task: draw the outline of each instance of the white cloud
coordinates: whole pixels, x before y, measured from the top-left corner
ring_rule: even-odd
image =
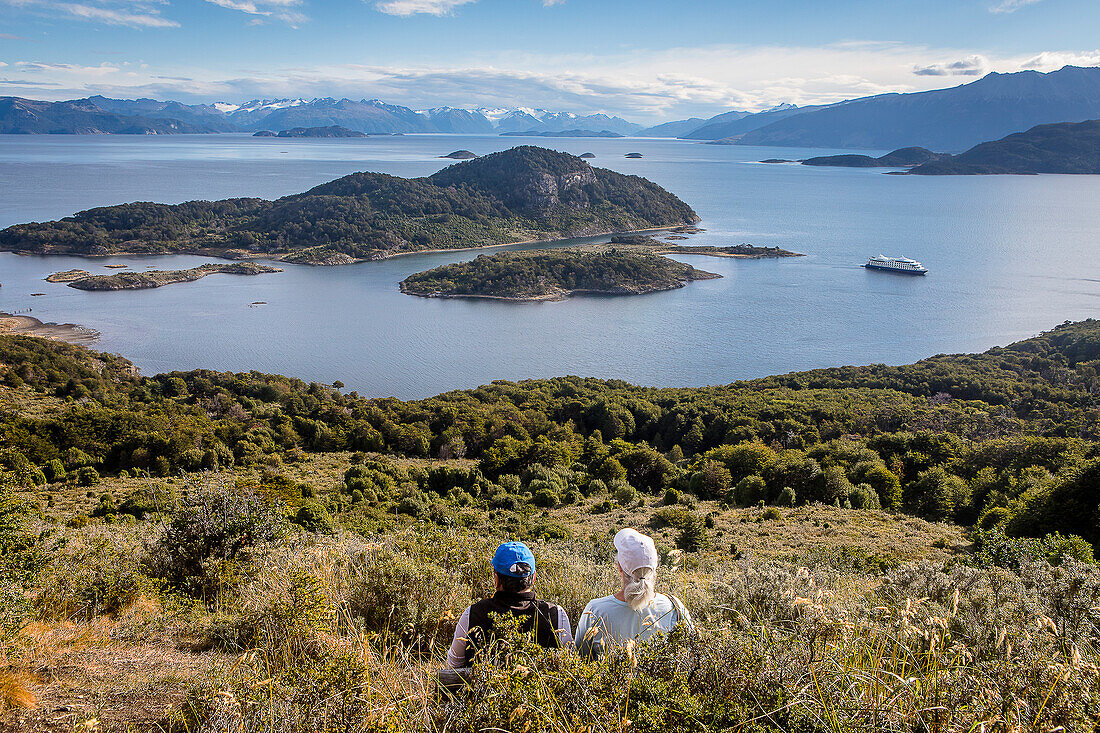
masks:
[[[428,14],[438,16],[450,14],[457,7],[477,1],[475,0],[385,0],[375,3],[376,9],[387,14],[401,16],[409,16],[417,14]]]
[[[784,101],[805,106],[889,92],[922,91],[972,80],[974,74],[989,71],[1013,72],[1030,68],[1048,72],[1067,64],[1100,65],[1100,51],[1052,51],[1007,57],[956,49],[940,49],[868,42],[816,47],[750,47],[734,46],[672,47],[657,51],[622,51],[551,55],[501,50],[486,56],[477,65],[431,66],[356,64],[240,70],[233,74],[197,65],[164,67],[125,64],[83,67],[42,63],[19,68],[24,77],[41,79],[40,96],[59,100],[99,93],[109,96],[171,98],[192,102],[245,101],[255,98],[288,97],[318,97],[379,98],[416,109],[435,106],[476,107],[528,106],[582,113],[605,112],[641,122],[708,116],[731,109],[760,110]],[[936,69],[944,73],[913,73],[923,69]],[[21,87],[24,96],[32,95],[30,86]]]
[[[1003,0],[998,4],[990,7],[990,12],[995,13],[1012,13],[1019,9],[1029,5],[1036,4],[1042,0]]]
[[[124,26],[139,29],[150,29],[179,27],[179,23],[161,15],[161,0],[123,0],[119,2],[108,2],[104,0],[88,0],[84,2],[57,2],[57,0],[0,0],[0,4],[22,9],[38,15],[75,19],[102,24]]]
[[[260,16],[251,20],[254,24],[258,21],[262,22],[261,18],[273,18],[295,26],[309,20],[305,14],[293,9],[301,4],[301,0],[206,0],[210,3],[227,9],[239,11],[254,16]]]

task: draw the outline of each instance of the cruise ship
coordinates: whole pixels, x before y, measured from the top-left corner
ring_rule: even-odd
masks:
[[[870,257],[868,261],[863,267],[870,269],[876,269],[909,274],[924,275],[929,271],[920,262],[904,257],[889,257],[881,255]]]

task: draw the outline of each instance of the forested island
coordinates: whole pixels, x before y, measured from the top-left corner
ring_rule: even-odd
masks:
[[[343,264],[425,250],[467,248],[532,240],[545,240],[691,224],[699,219],[690,206],[648,179],[597,168],[574,156],[532,146],[522,146],[447,167],[431,176],[411,180],[378,173],[356,173],[274,201],[252,198],[189,202],[173,205],[144,202],[91,209],[58,221],[17,225],[0,231],[0,250],[26,253],[87,255],[188,253],[209,254],[237,259],[261,256],[308,264]]]
[[[354,130],[338,125],[328,125],[330,126],[306,127],[298,127],[282,130],[277,133],[269,130],[262,130],[254,133],[254,137],[303,138],[360,138],[369,137],[366,133]]]
[[[399,284],[403,293],[427,297],[467,297],[527,301],[561,300],[575,294],[636,295],[679,288],[692,281],[722,277],[655,254],[620,251],[613,248],[601,251],[582,248],[567,248],[481,255],[471,261],[446,265],[412,275]]]
[[[543,137],[578,138],[621,138],[626,135],[607,130],[598,131],[582,129],[576,129],[552,131],[540,131],[536,129],[522,131],[512,131],[500,133],[500,136],[511,137],[528,137],[532,136]]]
[[[271,273],[283,272],[280,268],[261,265],[249,262],[206,264],[190,269],[174,271],[166,271],[122,272],[110,275],[92,275],[85,273],[84,277],[76,277],[66,280],[54,280],[54,282],[66,282],[69,287],[89,291],[108,291],[150,289],[178,283],[191,282],[216,273],[250,276]]]
[[[994,141],[982,143],[960,154],[931,161],[912,169],[910,173],[918,175],[1045,174],[1100,174],[1100,120],[1090,120],[1085,122],[1038,125],[1024,132],[1016,133]]]

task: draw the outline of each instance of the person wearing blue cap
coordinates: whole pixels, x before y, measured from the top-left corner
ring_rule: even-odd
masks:
[[[532,634],[535,642],[545,648],[567,647],[573,644],[572,631],[567,614],[559,605],[537,599],[533,587],[536,574],[535,559],[530,549],[522,542],[505,542],[498,547],[492,560],[495,591],[493,596],[473,604],[464,611],[459,620],[447,657],[448,664],[453,670],[470,667],[479,653],[490,648],[497,633],[494,622],[494,615],[510,615],[519,618],[519,631]]]

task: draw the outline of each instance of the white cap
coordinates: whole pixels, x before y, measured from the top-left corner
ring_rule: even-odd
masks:
[[[624,528],[617,533],[614,538],[614,545],[617,551],[616,559],[623,570],[628,574],[632,575],[642,568],[649,568],[656,569],[658,565],[658,556],[653,539],[631,528]]]

